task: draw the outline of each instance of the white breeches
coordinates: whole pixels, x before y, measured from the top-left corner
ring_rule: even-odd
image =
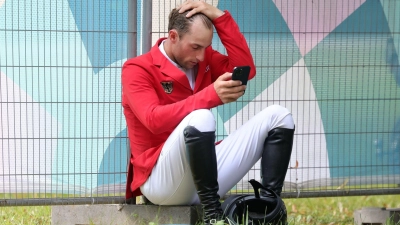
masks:
[[[194,111],[184,118],[171,134],[164,145],[157,162],[148,179],[140,188],[141,191],[152,203],[160,205],[189,205],[198,204],[199,201],[192,177],[186,154],[186,150],[183,132],[186,126],[190,125],[196,127],[200,132],[215,131],[216,127],[215,118],[210,110],[203,109]],[[222,197],[235,186],[254,165],[261,157],[263,150],[263,145],[269,131],[275,128],[283,128],[294,129],[294,124],[293,119],[289,111],[285,108],[278,105],[274,105],[266,108],[224,139],[220,144],[216,145],[216,151],[219,189],[218,194]]]

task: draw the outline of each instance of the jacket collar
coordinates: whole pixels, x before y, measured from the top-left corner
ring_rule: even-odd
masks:
[[[187,77],[185,73],[179,69],[174,65],[163,55],[159,49],[159,45],[167,38],[160,38],[152,48],[150,51],[153,59],[153,64],[158,67],[160,68],[160,72],[169,77],[178,82],[185,87],[191,90],[191,88]]]
[[[159,49],[159,45],[167,38],[160,38],[152,48],[150,51],[153,59],[153,64],[158,67],[160,68],[160,72],[169,77],[178,82],[188,89],[192,90],[189,83],[188,78],[187,78],[185,73],[179,69],[174,65],[163,55]],[[205,73],[206,65],[205,61],[201,62],[199,62],[196,77],[194,92],[198,92],[199,85],[202,81]]]

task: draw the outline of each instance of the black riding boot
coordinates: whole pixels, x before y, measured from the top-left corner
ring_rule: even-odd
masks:
[[[201,132],[192,126],[187,126],[184,131],[185,142],[189,162],[194,182],[203,210],[204,224],[210,224],[223,219],[223,215],[221,207],[220,198],[218,194],[219,187],[217,179],[218,175],[215,148],[215,132]]]
[[[264,148],[261,161],[261,181],[262,185],[273,190],[280,196],[288,168],[292,150],[293,141],[294,133],[294,129],[279,128],[275,128],[269,132],[264,144]],[[261,194],[267,194],[262,192]]]

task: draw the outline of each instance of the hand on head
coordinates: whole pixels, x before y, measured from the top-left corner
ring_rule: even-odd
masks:
[[[184,12],[189,11],[186,16],[186,17],[190,17],[193,15],[197,13],[201,13],[205,15],[212,20],[216,19],[224,14],[224,12],[210,4],[207,3],[203,0],[186,0],[184,3],[177,7],[180,13]]]

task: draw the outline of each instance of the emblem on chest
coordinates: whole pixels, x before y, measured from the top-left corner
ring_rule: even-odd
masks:
[[[165,92],[165,93],[170,94],[172,93],[173,89],[173,82],[171,81],[163,81],[161,82],[160,82]]]

